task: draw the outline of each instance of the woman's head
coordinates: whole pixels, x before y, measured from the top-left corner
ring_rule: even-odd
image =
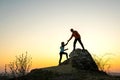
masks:
[[[61,42],[62,47],[64,44],[64,42]]]

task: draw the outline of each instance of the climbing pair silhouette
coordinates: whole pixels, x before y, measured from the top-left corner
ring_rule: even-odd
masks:
[[[85,49],[83,43],[82,43],[80,34],[75,30],[74,29],[70,29],[70,30],[72,33],[71,37],[68,39],[66,44],[63,42],[61,42],[60,51],[59,55],[60,54],[59,64],[61,64],[62,55],[65,54],[67,59],[68,59],[68,54],[65,52],[63,52],[69,49],[64,49],[64,48],[73,37],[75,38],[73,44],[73,52],[75,50],[76,46],[76,42],[78,41],[82,47],[84,51]]]

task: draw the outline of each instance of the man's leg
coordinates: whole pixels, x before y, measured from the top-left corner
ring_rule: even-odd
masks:
[[[73,46],[73,50],[75,50],[77,39],[75,39],[74,42]]]
[[[81,45],[84,51],[84,49],[85,49],[83,44],[81,40],[82,39],[78,39],[78,40]]]

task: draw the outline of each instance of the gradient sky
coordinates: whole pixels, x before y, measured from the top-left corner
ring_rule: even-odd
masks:
[[[15,56],[23,53],[28,52],[28,54],[32,56],[32,68],[38,68],[50,66],[54,66],[58,65],[59,55],[59,49],[61,41],[67,42],[67,41],[71,35],[70,28],[74,28],[76,30],[80,33],[82,37],[82,41],[86,49],[92,54],[99,56],[106,54],[110,54],[108,58],[110,58],[110,62],[111,66],[110,71],[115,71],[120,72],[120,18],[120,0],[0,0],[0,70],[3,70],[5,64],[7,64],[15,59]],[[69,54],[72,50],[73,42],[73,38],[65,48],[69,48],[68,53]],[[77,47],[81,48],[82,47],[78,44],[77,43]],[[65,59],[65,56],[62,57]]]

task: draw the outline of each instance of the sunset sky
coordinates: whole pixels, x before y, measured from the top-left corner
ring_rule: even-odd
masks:
[[[59,50],[59,48],[62,41],[67,42],[67,41],[71,35],[70,29],[72,28],[78,31],[82,37],[82,41],[86,49],[92,54],[94,54],[98,56],[101,56],[105,54],[111,54],[107,57],[110,58],[110,62],[111,66],[110,71],[115,72],[120,72],[120,0],[0,0],[0,71],[4,70],[4,65],[9,63],[9,62],[14,60],[16,56],[26,52],[27,50],[28,54],[32,56],[32,68],[38,68],[58,65],[59,55],[60,48]],[[72,39],[65,48],[68,48],[68,54],[72,51],[73,41],[75,39]],[[81,48],[82,47],[78,44],[77,43],[77,48]],[[65,56],[63,56],[63,60],[66,60]]]

